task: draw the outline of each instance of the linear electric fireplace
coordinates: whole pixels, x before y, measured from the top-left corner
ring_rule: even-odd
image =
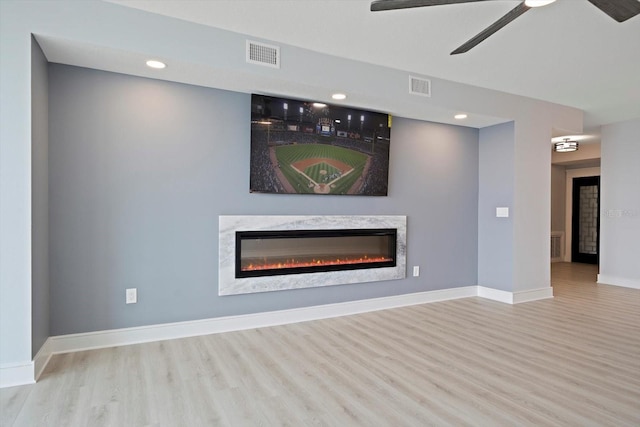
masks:
[[[235,277],[239,278],[362,269],[392,267],[396,266],[396,249],[397,229],[320,229],[313,230],[236,231]]]
[[[407,217],[398,215],[380,215],[364,216],[350,215],[322,216],[271,215],[255,216],[224,215],[219,217],[219,257],[218,294],[222,296],[372,282],[402,279],[406,277],[406,237]]]

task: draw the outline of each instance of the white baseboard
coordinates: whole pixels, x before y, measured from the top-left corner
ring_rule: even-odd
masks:
[[[477,296],[488,299],[509,304],[513,304],[513,293],[511,292],[496,289],[482,286],[477,286]]]
[[[478,286],[478,296],[484,298],[510,304],[517,304],[534,301],[542,299],[553,298],[553,289],[550,287],[516,292],[512,292],[495,289],[482,286]]]
[[[155,325],[55,336],[48,338],[32,362],[0,368],[1,379],[0,387],[34,383],[44,370],[52,355],[87,350],[212,334],[331,318],[387,309],[477,296],[511,304],[552,297],[552,287],[514,293],[481,286],[461,287],[340,303],[242,315]]]
[[[393,308],[468,297],[477,295],[476,286],[464,287],[347,302],[277,311],[173,323],[58,336],[50,337],[52,354],[86,350],[203,335],[287,324],[342,316]]]
[[[549,286],[549,287],[542,288],[517,292],[513,293],[513,304],[517,304],[539,300],[544,299],[553,298],[553,288]]]
[[[34,368],[34,363],[30,361],[25,363],[9,364],[0,366],[0,388],[10,387],[35,383]]]
[[[34,368],[34,376],[36,382],[44,370],[50,359],[53,354],[52,351],[51,337],[49,337],[42,346],[34,358],[33,362]]]
[[[21,363],[0,366],[0,388],[3,388],[35,383],[40,376],[52,356],[51,347],[51,338],[48,338],[45,342],[32,361]]]
[[[617,286],[631,288],[636,289],[640,289],[640,280],[631,279],[613,276],[608,275],[598,274],[597,279],[597,284],[604,284]]]

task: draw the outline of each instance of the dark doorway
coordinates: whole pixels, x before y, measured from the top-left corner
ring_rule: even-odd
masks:
[[[572,209],[572,262],[576,262],[592,264],[598,264],[599,256],[599,237],[600,217],[599,213],[600,201],[600,176],[593,176],[591,177],[573,178]]]

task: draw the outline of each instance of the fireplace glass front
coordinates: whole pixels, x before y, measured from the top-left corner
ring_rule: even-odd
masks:
[[[397,229],[333,229],[331,230],[290,230],[268,231],[236,231],[236,242],[235,277],[239,278],[319,272],[390,267],[396,267],[396,249]]]

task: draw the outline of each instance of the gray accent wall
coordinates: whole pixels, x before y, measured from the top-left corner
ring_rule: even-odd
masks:
[[[478,285],[489,287],[509,292],[513,291],[514,271],[514,227],[513,223],[515,186],[514,179],[515,150],[514,141],[514,122],[482,128],[479,134],[479,186],[478,209]],[[509,218],[496,217],[496,207],[509,207]]]
[[[31,44],[31,74],[32,120],[31,124],[32,140],[32,175],[31,180],[32,190],[31,194],[32,198],[32,262],[31,266],[32,272],[32,311],[31,315],[32,341],[31,352],[33,358],[49,336],[49,253],[48,196],[49,184],[48,170],[48,63],[42,51],[36,41],[32,37]]]
[[[52,64],[49,69],[49,218],[50,240],[51,334],[56,335],[277,310],[463,286],[476,285],[478,267],[478,130],[401,118],[393,120],[388,197],[249,194],[250,95],[61,65]],[[407,215],[407,264],[422,266],[419,278],[224,297],[217,297],[218,215]],[[138,304],[125,305],[125,288],[138,288]]]
[[[640,288],[640,207],[640,118],[635,120],[603,126],[601,130],[601,210],[600,239],[600,277],[606,277],[605,283],[618,284]]]

